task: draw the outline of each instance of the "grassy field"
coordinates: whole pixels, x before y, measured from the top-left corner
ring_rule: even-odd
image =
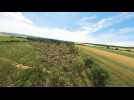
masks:
[[[134,58],[134,49],[132,48],[123,48],[117,47],[111,48],[113,47],[109,48],[111,47],[107,48],[107,46],[102,46],[92,45],[92,47],[96,48],[110,52],[122,55]],[[91,47],[91,45],[88,46]],[[115,49],[118,48],[118,50]]]
[[[108,72],[111,78],[110,79],[107,85],[108,86],[134,86],[134,58],[132,57],[130,57],[122,53],[115,52],[114,50],[110,50],[102,48],[103,47],[87,46],[77,45],[77,48],[78,46],[80,50],[83,55],[88,55],[92,58],[95,63],[94,67],[95,66],[97,66],[102,68]]]
[[[18,41],[16,42],[21,42],[28,41],[24,38],[22,38],[11,36],[1,36],[0,34],[0,42],[13,42]]]
[[[22,38],[24,37],[6,36],[2,35],[1,37],[0,35],[0,87],[14,87],[19,86],[24,87],[35,86],[33,87],[39,86],[43,87],[46,86],[55,87],[55,86],[59,87],[64,86],[68,87],[69,86],[92,86],[90,87],[99,86],[134,86],[134,60],[133,55],[130,54],[134,52],[133,51],[129,52],[124,50],[124,51],[119,48],[120,50],[109,49],[109,48],[92,45],[84,46],[69,42],[55,40],[38,38],[32,37],[28,37]],[[128,54],[125,53],[127,52]]]
[[[35,39],[25,38],[21,38],[5,36],[0,36],[0,87],[7,86],[5,87],[18,86],[68,86],[93,86],[91,79],[90,81],[89,71],[87,71],[87,69],[84,64],[84,60],[79,54],[77,50],[75,47],[74,43],[68,42],[57,41],[53,40],[43,39],[33,38]]]

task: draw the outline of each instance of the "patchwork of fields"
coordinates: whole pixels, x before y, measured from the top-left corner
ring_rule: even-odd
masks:
[[[108,82],[107,86],[134,86],[134,60],[133,56],[134,55],[130,56],[133,52],[128,53],[128,55],[123,54],[125,53],[120,53],[119,54],[120,50],[110,50],[103,47],[91,46],[90,45],[88,46],[77,45],[80,49],[82,53],[89,55],[94,61],[95,62],[95,66],[99,66],[105,70],[109,73],[111,77],[109,83]],[[123,52],[125,51],[120,51]]]

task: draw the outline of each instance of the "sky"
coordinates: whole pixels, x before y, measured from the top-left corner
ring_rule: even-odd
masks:
[[[134,46],[134,12],[0,12],[0,32],[6,32],[13,33],[24,34],[41,37],[55,39],[69,41],[78,42],[95,43],[112,45],[121,46]]]

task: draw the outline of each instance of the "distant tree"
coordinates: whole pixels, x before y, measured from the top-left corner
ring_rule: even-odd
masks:
[[[125,51],[132,52],[130,51],[132,50],[128,49]]]
[[[107,46],[105,47],[108,49],[111,47]]]
[[[120,49],[116,47],[115,50],[119,50]]]

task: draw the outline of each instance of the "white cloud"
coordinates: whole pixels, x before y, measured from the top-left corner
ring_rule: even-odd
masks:
[[[134,47],[134,42],[132,41],[123,41],[125,42],[121,41],[114,41],[110,42],[106,42],[105,44],[110,45],[119,46],[130,47]]]
[[[130,19],[134,19],[134,13],[130,12],[129,13],[125,12],[120,13],[119,15],[111,17],[104,18],[105,22],[105,28],[110,27],[116,24],[118,24],[122,22]]]
[[[96,22],[92,21],[88,22],[90,21],[86,22],[83,23],[83,21],[80,25],[80,29],[83,30],[88,31],[88,33],[91,33],[96,32],[100,30],[105,26],[106,20],[107,19],[103,19]]]
[[[119,33],[123,33],[121,34],[126,33],[133,32],[134,34],[134,27],[125,27],[127,28],[123,28],[119,29]]]
[[[120,28],[115,30],[115,29],[108,30],[110,31],[108,32],[99,33],[101,34],[100,37],[100,38],[107,39],[113,39],[111,38],[116,39],[118,37],[120,37],[124,35],[125,36],[129,34],[127,33],[129,33],[133,34],[134,32],[134,27],[127,27],[123,28]]]
[[[88,37],[88,32],[86,31],[80,31],[82,30],[75,31],[71,31],[64,29],[60,28],[44,27],[40,27],[36,26],[33,24],[32,24],[33,22],[25,17],[24,17],[22,13],[16,13],[12,12],[8,13],[2,13],[1,11],[0,16],[0,31],[3,32],[19,33],[31,35],[36,36],[48,38],[58,39],[62,40],[71,41],[75,41],[82,42],[87,41]]]
[[[80,20],[80,25],[82,21],[82,24],[84,22],[88,22],[94,20],[96,20],[96,16],[94,15],[92,16],[86,17],[82,17]]]
[[[3,20],[4,17],[9,19],[12,20],[16,20],[21,21],[32,24],[33,22],[30,20],[24,17],[22,13],[18,12],[12,13],[14,12],[4,12],[0,13],[0,18],[2,18]]]
[[[134,13],[131,13],[123,12],[119,14],[119,15],[111,17],[107,17],[102,19],[98,21],[94,20],[97,18],[95,16],[85,17],[82,18],[80,22],[81,23],[78,23],[82,29],[87,30],[89,30],[89,33],[91,30],[91,33],[99,31],[104,28],[107,28],[112,26],[116,24],[118,24],[123,21],[125,21],[129,19],[133,19],[132,18],[134,19]]]
[[[131,38],[129,34],[133,34],[134,32],[134,28],[132,27],[128,27],[126,28],[122,28],[114,30],[113,29],[108,32],[102,32],[104,33],[100,32],[100,35],[97,36],[100,37],[96,39],[96,43],[106,44],[120,46],[130,46],[134,47],[134,40],[132,39],[134,39],[133,35],[131,35]]]
[[[87,19],[88,19],[88,17],[85,17],[84,23],[81,22],[81,27],[80,25],[81,29],[89,31],[90,34],[89,35],[93,37],[94,39],[95,37],[94,41],[91,41],[95,43],[109,44],[113,45],[128,46],[134,46],[134,42],[132,40],[128,41],[130,40],[125,41],[121,39],[123,38],[120,37],[125,37],[129,32],[133,33],[134,32],[134,28],[132,27],[125,28],[119,29],[114,29],[113,25],[114,26],[116,24],[118,24],[124,21],[126,21],[130,19],[134,19],[134,13],[128,13],[125,12],[121,13],[115,16],[111,17],[107,17],[102,19],[98,21],[89,20],[85,21]],[[110,26],[110,29],[102,33],[102,32],[99,31],[103,29],[109,28]],[[95,36],[94,33],[95,32],[99,33],[98,36]],[[83,17],[82,19],[84,19]],[[90,19],[90,16],[89,18]]]

